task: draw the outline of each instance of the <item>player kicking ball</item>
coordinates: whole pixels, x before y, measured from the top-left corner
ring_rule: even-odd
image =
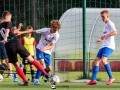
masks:
[[[58,32],[60,28],[61,25],[60,24],[58,20],[52,20],[50,23],[51,27],[49,28],[44,28],[33,31],[36,33],[41,34],[41,38],[39,42],[36,47],[36,56],[37,60],[38,60],[45,70],[45,71],[49,73],[52,69],[51,62],[51,54],[53,49],[55,45],[55,44],[59,38],[59,34]],[[39,70],[37,70],[35,77],[34,85],[38,85],[40,84],[39,79],[42,75],[43,77],[43,73]],[[46,83],[45,77],[44,80]]]
[[[107,61],[108,58],[112,53],[115,49],[115,45],[114,36],[118,34],[117,33],[114,23],[109,19],[109,11],[107,10],[103,10],[101,13],[101,17],[103,22],[105,23],[104,25],[103,32],[103,36],[100,36],[102,37],[95,42],[98,44],[101,42],[102,42],[101,48],[100,48],[96,57],[94,61],[93,60],[94,65],[93,67],[92,76],[91,80],[86,84],[89,85],[93,85],[97,84],[96,78],[99,70],[99,63],[101,62],[103,63],[107,73],[109,77],[109,79],[106,84],[109,85],[113,83],[115,79],[114,79],[112,75],[111,68]]]
[[[28,81],[25,75],[19,65],[17,55],[18,54],[23,58],[25,58],[27,60],[38,69],[44,74],[47,79],[49,78],[49,75],[48,74],[39,63],[35,60],[34,59],[30,54],[24,47],[24,46],[20,44],[19,39],[15,36],[18,35],[19,35],[32,32],[34,30],[30,29],[26,30],[27,31],[22,31],[16,30],[12,31],[12,21],[11,23],[12,14],[8,11],[4,11],[2,15],[2,19],[5,21],[2,23],[1,23],[3,27],[4,28],[0,29],[1,34],[0,32],[0,34],[1,38],[0,37],[1,42],[5,44],[5,46],[9,60],[9,63],[12,63],[14,66],[18,75],[21,77],[24,83],[23,86],[28,86]]]

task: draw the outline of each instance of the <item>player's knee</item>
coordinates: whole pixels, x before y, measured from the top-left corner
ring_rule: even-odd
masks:
[[[107,64],[107,61],[102,59],[101,61],[104,65]]]

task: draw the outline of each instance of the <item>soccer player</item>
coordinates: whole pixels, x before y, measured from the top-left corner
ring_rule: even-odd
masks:
[[[34,37],[32,37],[32,33],[27,33],[26,36],[21,39],[21,43],[28,51],[33,58],[36,59],[35,56],[36,58],[35,54],[36,50],[35,51],[36,41]],[[34,79],[34,66],[30,63],[28,61],[28,59],[27,61],[24,57],[23,60],[23,66],[24,64],[23,71],[26,76],[26,71],[28,63],[30,66],[31,71],[30,69],[31,72],[31,80],[33,83]],[[27,29],[34,29],[30,26],[28,26]]]
[[[11,30],[12,26],[11,17],[12,19],[12,14],[8,11],[4,11],[2,15],[2,17],[4,20],[4,22],[2,23],[4,27],[4,28],[1,29],[0,32],[2,32],[1,36],[0,34],[2,42],[3,43],[5,43],[5,46],[9,60],[9,62],[13,64],[15,67],[16,71],[20,77],[21,77],[24,82],[23,86],[24,84],[24,86],[28,86],[28,81],[22,70],[19,66],[17,55],[18,54],[23,58],[25,58],[31,63],[38,69],[43,72],[47,79],[48,77],[49,79],[49,75],[48,74],[39,63],[35,60],[33,58],[30,54],[24,47],[25,46],[21,45],[19,41],[15,35],[18,35],[32,32],[34,30],[30,29],[29,29],[25,31],[14,30],[14,31]]]
[[[1,63],[5,63],[5,60],[8,60],[8,58],[4,44],[2,41],[2,33],[4,32],[1,31],[4,26],[1,24],[4,22],[2,18],[0,21],[0,55]]]
[[[7,60],[7,55],[4,45],[1,41],[2,39],[1,34],[2,36],[2,32],[0,30],[0,54],[1,63],[5,63],[5,60]],[[0,19],[0,29],[1,30],[3,26],[2,25],[1,23],[3,23],[3,19]]]
[[[110,65],[108,64],[107,59],[112,53],[115,49],[115,45],[114,36],[118,34],[117,33],[114,23],[110,20],[109,15],[109,11],[107,10],[103,10],[101,13],[101,17],[103,22],[105,23],[104,26],[103,30],[103,34],[100,39],[99,38],[96,42],[98,45],[101,41],[102,43],[100,50],[99,50],[97,55],[96,58],[93,63],[94,63],[92,74],[92,78],[91,79],[87,84],[88,85],[93,85],[97,84],[96,77],[98,73],[99,69],[99,63],[101,62],[103,63],[109,77],[109,79],[106,84],[109,85],[113,83],[115,79],[113,78]]]
[[[1,29],[5,27],[4,26],[2,23],[5,21],[2,19],[0,20],[0,35],[1,33],[0,38],[0,55],[1,63],[5,65],[6,63],[9,70],[9,72],[8,77],[11,78],[12,76],[12,65],[13,64],[9,63],[8,58],[4,44],[1,42],[2,38],[1,36],[3,32],[2,33]]]
[[[33,31],[36,33],[41,34],[41,38],[39,42],[36,47],[36,57],[39,62],[40,60],[40,64],[45,68],[45,71],[49,73],[52,69],[51,64],[51,53],[55,44],[59,38],[59,34],[58,32],[60,28],[61,25],[60,24],[58,20],[51,20],[50,25],[52,26],[49,28],[44,28]],[[39,80],[40,76],[44,75],[43,74],[40,70],[37,70],[34,83],[35,85],[39,85],[40,84]]]

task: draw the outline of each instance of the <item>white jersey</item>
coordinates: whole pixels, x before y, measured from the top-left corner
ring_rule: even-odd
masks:
[[[102,48],[105,47],[106,47],[110,48],[114,50],[115,48],[115,43],[114,36],[112,36],[105,38],[102,42]],[[110,33],[114,31],[116,31],[116,29],[114,23],[111,21],[107,21],[109,22],[105,23],[103,31],[103,35],[109,34]]]
[[[36,48],[41,49],[39,48],[44,48],[49,45],[51,44],[49,43],[54,43],[55,44],[59,38],[59,33],[58,32],[54,33],[52,33],[50,32],[50,28],[44,28],[36,30],[36,33],[40,33],[41,34],[41,38],[39,42],[36,47]],[[50,50],[43,51],[46,53],[49,54],[51,54],[51,53],[53,49],[52,47]]]

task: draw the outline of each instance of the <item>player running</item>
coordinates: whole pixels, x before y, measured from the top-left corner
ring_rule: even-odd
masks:
[[[87,84],[88,85],[93,85],[97,84],[96,77],[98,73],[99,69],[99,63],[101,62],[103,63],[109,77],[109,79],[106,84],[109,85],[113,83],[115,79],[113,78],[110,65],[108,64],[107,59],[112,53],[115,49],[115,45],[114,36],[118,34],[117,33],[114,23],[109,19],[109,11],[107,10],[103,10],[101,13],[102,20],[105,24],[104,25],[103,32],[103,36],[100,36],[102,37],[95,42],[98,44],[101,42],[102,42],[102,45],[99,51],[98,52],[97,56],[93,63],[94,63],[92,74],[92,78],[91,79]]]

